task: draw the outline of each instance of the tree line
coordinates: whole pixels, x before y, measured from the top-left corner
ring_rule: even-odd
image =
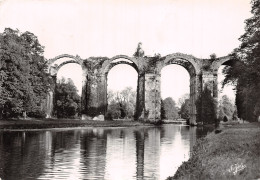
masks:
[[[46,61],[43,55],[44,47],[39,42],[37,37],[33,33],[27,32],[22,33],[17,30],[14,30],[10,28],[6,28],[3,33],[0,34],[0,87],[1,85],[0,94],[0,118],[9,118],[21,116],[22,114],[36,117],[45,115],[43,105],[48,89],[51,88],[53,82],[47,71]]]
[[[251,3],[252,7],[251,9],[252,17],[245,21],[245,32],[239,39],[241,42],[240,46],[237,48],[230,54],[231,58],[231,66],[226,66],[223,71],[225,74],[225,79],[223,85],[231,83],[236,85],[236,97],[235,101],[237,108],[237,113],[238,117],[248,121],[257,121],[260,115],[260,59],[260,0],[252,0]]]
[[[44,47],[39,42],[38,38],[33,33],[27,32],[22,33],[18,30],[14,30],[10,28],[6,28],[3,33],[0,33],[0,112],[0,119],[4,119],[30,116],[28,117],[44,118],[46,110],[46,98],[48,90],[53,89],[55,83],[52,78],[47,72],[47,60],[43,57]],[[55,110],[55,116],[62,118],[74,117],[80,114],[80,96],[78,95],[76,87],[70,79],[66,80],[63,78],[57,82],[55,92],[56,102],[54,112]]]
[[[126,88],[120,91],[118,91],[108,90],[107,99],[108,97],[108,104],[107,117],[111,119],[133,119],[134,117],[135,110],[136,106],[136,91],[134,91],[132,87],[126,87]],[[178,103],[179,103],[180,108],[179,108],[174,100],[170,97],[161,100],[161,119],[173,119],[182,118],[189,119],[190,107],[189,98],[189,94],[185,94],[184,96],[180,98]]]
[[[220,120],[228,121],[228,119],[235,119],[240,118],[249,121],[258,121],[260,114],[260,68],[260,0],[251,0],[252,10],[251,8],[252,17],[245,21],[245,33],[238,39],[242,42],[239,47],[234,49],[230,55],[229,53],[230,58],[229,65],[223,69],[223,73],[225,74],[225,78],[222,85],[223,86],[229,83],[235,85],[236,91],[235,106],[230,104],[230,102],[227,97],[224,96],[219,103],[219,110],[217,114],[215,111],[216,103],[211,95],[211,91],[206,88],[202,90],[202,94],[198,98],[196,102],[197,117],[197,121],[206,124],[213,123],[218,124]],[[210,58],[216,58],[216,54],[212,54]]]
[[[136,104],[136,91],[134,91],[132,87],[126,87],[126,88],[120,91],[116,91],[116,92],[112,90],[108,90],[107,99],[108,97],[108,106],[107,115],[106,115],[110,120],[115,119],[132,119],[134,115]]]

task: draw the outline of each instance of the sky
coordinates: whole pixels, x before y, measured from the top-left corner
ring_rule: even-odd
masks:
[[[22,32],[29,31],[34,33],[45,48],[44,56],[49,59],[62,54],[78,55],[84,59],[91,56],[104,56],[111,57],[121,54],[132,56],[136,49],[138,42],[142,42],[142,45],[145,55],[151,56],[158,52],[163,56],[169,54],[179,52],[193,55],[198,58],[209,58],[210,54],[215,53],[218,57],[227,55],[240,44],[238,39],[244,32],[244,20],[250,17],[250,0],[138,0],[0,0],[0,31],[2,33],[5,27],[17,28]],[[60,76],[65,76],[70,75],[75,82],[79,86],[81,79],[81,74],[77,75],[78,69],[75,65],[63,70],[61,68]],[[178,68],[169,69],[166,81],[176,85],[173,78],[185,80],[185,73],[176,76],[176,73]],[[186,87],[180,91],[184,92],[189,91],[189,84],[177,85]],[[120,67],[121,71],[130,73],[130,76],[135,76],[125,67]],[[120,75],[114,73],[112,68],[111,72],[113,80]],[[162,96],[168,93],[167,89],[174,94],[177,94],[170,88],[166,88],[166,92]],[[115,79],[111,86],[116,87],[118,83]]]

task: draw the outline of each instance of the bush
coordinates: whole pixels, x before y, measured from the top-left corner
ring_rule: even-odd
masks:
[[[39,118],[45,118],[46,116],[45,112],[40,110],[39,110],[32,112],[28,112],[27,115],[28,117]]]
[[[224,116],[223,121],[223,122],[227,122],[228,120],[227,116]]]
[[[190,125],[190,118],[187,118],[186,120],[186,124],[189,125]]]
[[[165,123],[164,122],[163,120],[153,121],[147,120],[144,122],[152,124],[156,126],[160,126]]]
[[[105,120],[108,121],[113,121],[113,117],[111,112],[107,112],[105,115]]]
[[[217,123],[215,121],[216,117],[215,110],[214,99],[211,95],[211,91],[209,90],[207,86],[206,86],[196,101],[197,119],[197,123],[200,122],[204,125],[209,124],[213,124]]]

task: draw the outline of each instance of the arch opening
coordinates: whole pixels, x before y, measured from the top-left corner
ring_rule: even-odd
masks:
[[[137,82],[138,74],[135,68],[132,66],[122,61],[116,61],[116,63],[118,62],[121,64],[116,64],[111,67],[107,73],[107,105],[108,103],[107,110],[107,114],[113,119],[133,119],[135,112],[136,107],[137,87]]]
[[[47,95],[47,103],[46,118],[56,117],[77,118],[81,115],[81,106],[82,82],[81,84],[82,78],[82,69],[81,67],[82,61],[78,56],[74,56],[66,54],[61,55],[56,57],[48,61],[48,71],[51,75],[55,81],[54,87],[50,89]],[[67,107],[60,107],[65,105],[65,101],[69,101],[67,103]],[[66,99],[64,97],[66,93],[69,98]],[[67,109],[61,113],[60,109]],[[68,89],[72,89],[69,94]],[[66,78],[62,78],[63,75]],[[67,73],[72,72],[74,73]],[[72,64],[72,69],[71,67]]]
[[[169,64],[163,67],[161,71],[161,97],[162,107],[161,118],[164,119],[170,120],[174,120],[182,118],[186,119],[190,118],[190,75],[186,68],[178,64],[170,64],[169,62]]]
[[[82,83],[82,69],[80,65],[78,64],[73,63],[69,63],[69,64],[62,65],[59,69],[57,73],[57,77],[55,91],[55,113],[57,118],[80,118],[81,114],[81,105]]]
[[[75,63],[71,62],[73,63],[68,63],[59,67],[57,74],[57,81],[59,81],[63,78],[67,79],[71,79],[76,87],[78,92],[77,92],[80,96],[82,93],[82,72],[83,74],[82,68],[79,64]]]
[[[187,122],[191,124],[196,124],[197,115],[196,106],[196,101],[198,96],[199,90],[199,80],[200,68],[198,64],[199,63],[196,63],[197,59],[191,55],[187,55],[179,53],[175,53],[167,56],[166,57],[162,63],[161,70],[165,67],[169,65],[175,65],[181,67],[188,80],[186,80],[187,85],[186,86],[187,90],[188,89],[187,93],[183,93],[184,94],[182,99],[188,99],[189,99],[189,103],[188,100],[187,100],[185,109],[189,109],[187,113],[186,111],[187,116],[181,116],[179,117],[186,118]],[[180,75],[179,79],[181,80],[182,78]],[[181,111],[181,105],[179,105],[180,109]],[[186,98],[184,98],[185,94],[186,94]],[[175,70],[171,71],[174,72],[174,71]]]

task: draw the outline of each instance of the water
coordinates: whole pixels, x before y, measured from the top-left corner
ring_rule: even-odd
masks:
[[[193,127],[174,125],[167,125],[160,127],[144,127],[110,128],[95,128],[67,130],[27,131],[0,131],[0,177],[2,180],[41,179],[76,179],[86,179],[90,180],[101,179],[113,180],[150,179],[165,179],[169,176],[173,175],[182,162],[189,159],[191,151],[196,139],[207,132]]]

